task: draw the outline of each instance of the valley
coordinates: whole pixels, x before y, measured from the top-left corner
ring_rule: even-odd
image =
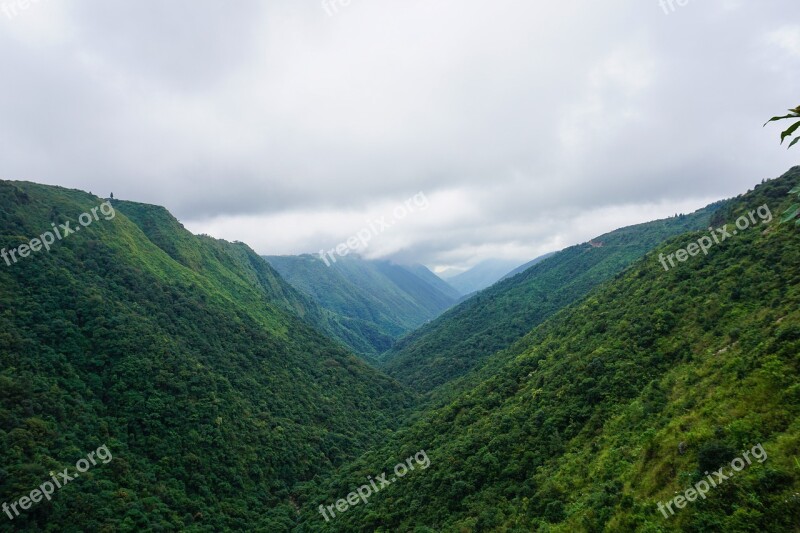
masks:
[[[758,228],[720,242],[681,267],[664,271],[657,258],[690,241],[704,242],[709,227],[742,217],[758,204],[782,213],[800,177],[800,167],[745,194],[690,214],[621,229],[595,238],[604,246],[576,245],[548,257],[456,305],[460,294],[425,268],[347,257],[331,269],[314,256],[260,258],[248,246],[191,234],[162,207],[109,199],[115,215],[76,234],[44,254],[1,269],[0,403],[4,502],[40,481],[47,472],[101,441],[114,451],[114,462],[64,489],[53,502],[14,518],[14,530],[33,531],[56,519],[93,528],[236,529],[245,526],[269,531],[690,530],[709,524],[735,532],[752,523],[767,531],[789,530],[800,518],[800,508],[786,503],[800,483],[793,459],[800,453],[798,270],[800,235],[790,226],[762,217]],[[91,209],[100,200],[82,192],[21,182],[1,182],[2,247],[14,247],[39,230]],[[763,444],[770,461],[739,473],[729,486],[664,521],[654,506],[705,468],[715,467],[753,443]],[[323,521],[317,507],[332,504],[400,459],[421,452],[431,468],[419,469],[349,510]],[[91,496],[92,517],[67,501],[75,490]],[[173,480],[155,487],[143,481],[150,476]]]

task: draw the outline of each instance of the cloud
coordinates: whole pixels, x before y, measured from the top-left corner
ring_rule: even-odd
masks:
[[[767,37],[767,41],[771,44],[776,46],[788,54],[796,58],[800,59],[800,25],[784,26],[768,33]]]
[[[796,105],[798,27],[783,22],[800,14],[799,6],[771,0],[757,4],[721,0],[690,3],[666,17],[658,4],[638,1],[546,3],[408,0],[402,3],[352,2],[330,17],[320,2],[238,2],[235,8],[220,0],[57,2],[42,0],[13,18],[0,15],[0,63],[6,86],[0,106],[0,177],[52,183],[166,206],[195,231],[247,242],[263,254],[311,252],[338,244],[363,226],[363,221],[423,190],[432,206],[381,235],[365,253],[458,267],[492,256],[523,259],[588,238],[613,226],[639,222],[736,194],[798,163],[759,125],[780,110]]]

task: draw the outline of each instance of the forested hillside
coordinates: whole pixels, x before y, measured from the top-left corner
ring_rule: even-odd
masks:
[[[336,316],[338,322],[348,327],[357,339],[347,342],[356,352],[369,356],[377,356],[390,348],[396,339],[436,317],[454,304],[462,295],[421,265],[404,266],[383,260],[368,260],[355,256],[337,257],[335,262],[325,263],[319,256],[303,255],[299,256],[269,256],[265,258],[290,284]]]
[[[478,295],[445,315],[458,317],[445,329],[443,318],[423,328],[440,335],[428,354],[433,362],[414,374],[421,384],[442,384],[435,404],[417,403],[403,386],[370,367],[321,332],[337,325],[341,317],[295,289],[247,246],[190,234],[162,207],[113,200],[113,216],[101,217],[45,250],[0,266],[0,502],[14,502],[103,444],[114,454],[109,464],[100,464],[2,527],[23,531],[61,531],[74,525],[88,531],[587,531],[792,531],[800,521],[800,360],[800,233],[793,224],[779,225],[779,216],[793,201],[788,191],[800,183],[798,168],[739,197],[690,215],[619,230],[558,254]],[[0,248],[12,251],[53,227],[75,219],[106,201],[82,192],[21,182],[0,182]],[[758,444],[768,455],[666,519],[657,507]],[[430,462],[327,522],[318,511],[423,450]],[[708,235],[707,226],[721,227],[766,205],[773,216],[666,271],[659,259]],[[426,273],[385,263],[372,269],[410,294]],[[470,326],[492,352],[474,350],[470,365],[461,364]],[[535,324],[523,333],[523,316]]]
[[[596,238],[591,242],[570,247],[537,263],[522,273],[493,285],[400,340],[383,358],[383,368],[395,378],[420,392],[428,392],[463,375],[494,353],[507,347],[563,307],[584,297],[589,291],[613,277],[665,239],[688,231],[708,227],[712,215],[720,204],[715,204],[694,213],[620,229]]]
[[[0,184],[0,247],[9,251],[69,220],[77,231],[44,250],[0,267],[0,502],[14,502],[103,444],[114,454],[110,464],[99,465],[10,522],[3,514],[0,527],[23,531],[211,531],[234,530],[286,531],[294,521],[294,510],[266,518],[264,510],[289,500],[293,486],[349,459],[385,438],[410,400],[399,384],[375,371],[312,327],[316,305],[295,291],[245,245],[192,236],[162,208],[114,200],[115,217],[100,217],[86,227],[77,226],[78,217],[104,201],[84,192],[4,180]]]
[[[672,253],[708,235],[708,230],[687,233],[667,241],[579,303],[569,306],[532,331],[524,340],[528,347],[504,364],[478,386],[459,395],[450,404],[426,414],[387,443],[344,468],[329,483],[308,485],[302,499],[303,516],[297,531],[553,531],[690,531],[797,531],[800,520],[800,304],[800,234],[794,224],[779,225],[779,216],[792,202],[787,191],[800,183],[800,166],[725,205],[714,216],[715,227],[723,227],[767,204],[775,219],[740,232],[666,272],[658,255]],[[316,508],[337,499],[421,448],[427,451],[431,468],[414,472],[327,523]],[[710,488],[706,496],[674,507],[667,519],[657,508],[725,466],[729,478]],[[760,445],[765,454],[733,475],[729,462]]]

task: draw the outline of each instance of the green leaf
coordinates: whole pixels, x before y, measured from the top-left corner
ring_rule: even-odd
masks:
[[[795,222],[796,226],[800,226],[800,219],[799,219]]]
[[[790,190],[788,194],[795,194],[800,193],[800,185],[795,187],[791,190]]]
[[[796,144],[800,141],[800,137],[797,137],[789,144],[787,149],[790,148]]]
[[[781,134],[781,144],[783,143],[785,139],[793,134],[800,126],[800,121],[799,121],[791,126]]]
[[[792,118],[796,118],[800,117],[800,114],[796,113],[794,113],[789,115],[783,116],[777,116],[772,118],[765,123],[764,126],[774,121],[777,121]]]

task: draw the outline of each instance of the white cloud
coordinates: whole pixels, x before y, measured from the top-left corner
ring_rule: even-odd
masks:
[[[398,3],[355,2],[329,18],[319,2],[241,0],[235,9],[217,0],[65,2],[43,0],[13,20],[0,16],[0,69],[4,74],[4,98],[0,100],[0,177],[58,184],[166,206],[192,229],[251,244],[261,253],[300,253],[334,245],[362,227],[364,219],[422,190],[431,200],[431,209],[394,227],[370,245],[369,254],[388,254],[439,266],[468,264],[489,256],[524,259],[592,236],[596,229],[645,220],[679,210],[678,205],[734,195],[798,162],[759,126],[778,111],[797,104],[793,78],[799,70],[797,27],[783,22],[800,14],[798,4],[769,0],[757,4],[726,1],[699,3],[666,18],[658,5],[633,0],[553,2],[414,0]],[[583,227],[576,213],[591,215],[595,224]]]
[[[800,58],[800,25],[786,25],[767,34],[767,41],[772,45],[776,46],[787,53],[796,58]]]

